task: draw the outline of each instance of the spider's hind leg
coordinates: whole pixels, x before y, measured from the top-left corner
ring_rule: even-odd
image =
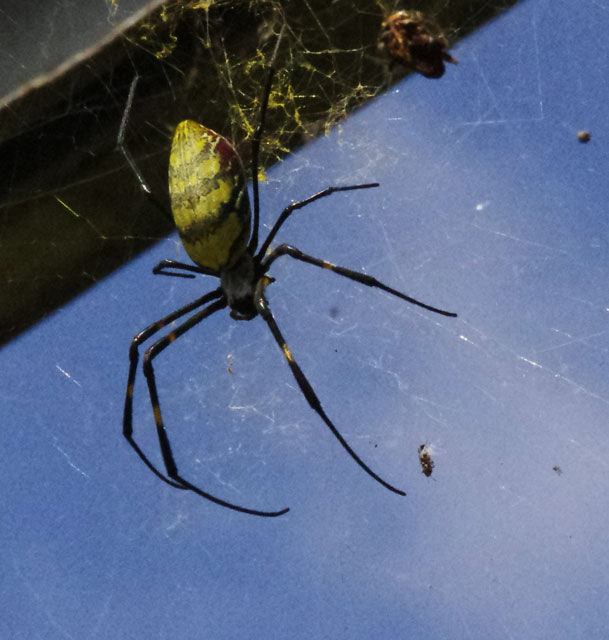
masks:
[[[173,216],[166,206],[159,201],[153,193],[147,182],[125,143],[125,134],[128,124],[132,108],[136,87],[139,80],[139,76],[135,75],[131,83],[127,100],[122,116],[116,143],[117,149],[121,152],[139,183],[140,187],[150,201],[163,215],[169,221],[174,224]]]
[[[304,199],[290,204],[283,210],[264,241],[256,256],[259,259],[263,257],[280,229],[293,212],[302,208],[310,204],[319,199],[324,198],[338,192],[349,191],[379,187],[379,183],[367,183],[362,184],[343,186],[331,186]]]

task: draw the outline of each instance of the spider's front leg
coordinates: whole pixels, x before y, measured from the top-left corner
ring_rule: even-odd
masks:
[[[181,476],[176,463],[164,423],[162,415],[154,370],[152,362],[162,351],[185,333],[215,312],[227,306],[226,297],[222,297],[196,313],[179,325],[172,331],[158,340],[146,350],[143,360],[143,371],[146,379],[162,456],[170,482],[159,472],[154,467],[140,451],[136,444],[129,441],[150,469],[170,485],[183,489],[188,489],[202,497],[221,506],[237,511],[248,514],[269,517],[274,517],[285,514],[289,509],[284,509],[270,512],[251,509],[236,505],[216,497],[209,493],[204,491]],[[207,296],[217,297],[220,290],[216,290]]]
[[[142,331],[135,335],[130,344],[129,355],[130,362],[123,414],[123,435],[140,458],[156,476],[174,488],[185,489],[185,487],[170,480],[163,475],[150,461],[133,438],[132,412],[135,381],[139,359],[139,346],[163,328],[174,321],[197,308],[219,297],[222,293],[220,288],[211,292],[180,308],[148,326]]]
[[[255,303],[257,311],[267,324],[275,340],[282,352],[302,393],[311,407],[320,417],[343,447],[361,468],[384,487],[395,493],[404,496],[405,492],[396,488],[384,480],[364,463],[351,447],[326,414],[319,399],[305,375],[293,356],[275,321],[264,294],[264,289],[270,279],[266,275],[258,280],[255,292]]]

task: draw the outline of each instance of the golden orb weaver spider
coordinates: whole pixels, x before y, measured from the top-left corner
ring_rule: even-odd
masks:
[[[456,314],[432,307],[389,287],[372,277],[308,255],[289,245],[282,244],[269,251],[269,247],[282,226],[293,212],[315,201],[337,192],[378,187],[378,183],[329,187],[303,200],[289,204],[282,212],[258,249],[259,211],[258,158],[279,44],[283,36],[280,32],[269,64],[268,75],[263,91],[258,125],[252,138],[252,166],[253,216],[251,211],[244,171],[236,150],[223,136],[190,120],[179,122],[174,134],[169,162],[169,187],[173,217],[180,237],[193,265],[165,259],[154,267],[153,274],[187,278],[203,275],[220,278],[220,286],[151,324],[132,338],[129,353],[130,362],[123,417],[123,435],[147,467],[164,482],[178,489],[189,490],[219,505],[248,514],[270,517],[280,516],[290,510],[261,511],[233,504],[204,491],[180,475],[163,420],[152,361],[170,344],[215,312],[229,306],[232,319],[246,321],[261,315],[282,352],[304,397],[343,447],[361,468],[384,487],[402,496],[406,493],[386,482],[364,463],[343,437],[325,412],[318,397],[292,354],[279,329],[264,294],[265,288],[274,280],[267,274],[273,262],[285,254],[299,261],[328,270],[365,285],[381,289],[399,298],[433,312],[454,318]],[[166,476],[153,464],[133,438],[132,411],[134,386],[139,358],[139,346],[164,327],[191,312],[194,313],[146,349],[143,359],[143,371],[146,379]],[[118,136],[117,144],[147,195],[158,208],[164,209],[154,197],[124,143],[124,134],[137,80],[137,76],[132,83]]]

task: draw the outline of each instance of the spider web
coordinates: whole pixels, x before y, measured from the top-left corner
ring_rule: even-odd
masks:
[[[116,32],[95,32],[99,45],[87,40],[78,64],[69,65],[52,58],[61,47],[42,46],[40,66],[16,65],[15,69],[30,69],[30,77],[6,77],[17,84],[5,88],[5,107],[0,116],[3,167],[0,218],[0,344],[102,278],[172,230],[172,225],[143,198],[135,178],[114,146],[132,77],[140,76],[126,136],[127,145],[160,201],[167,203],[166,168],[171,132],[179,120],[189,117],[232,139],[248,166],[250,140],[257,121],[261,83],[273,43],[282,24],[288,24],[279,56],[262,152],[262,165],[269,166],[295,147],[329,131],[349,113],[385,89],[405,71],[390,67],[377,45],[381,22],[396,7],[387,1],[314,0],[198,1],[165,4],[127,29],[122,26],[133,21],[133,4],[109,3],[103,20],[84,17],[83,24],[106,24]],[[420,9],[443,30],[452,43],[514,2],[503,0],[454,1],[412,2],[407,9]],[[57,32],[65,21],[73,28],[68,32],[83,37],[75,15],[65,8],[48,16],[48,22],[58,19]],[[27,56],[27,47],[15,46],[15,55]]]
[[[5,637],[338,638],[539,638],[604,640],[609,622],[606,592],[609,392],[607,327],[609,266],[606,163],[606,78],[608,1],[534,0],[521,3],[473,33],[469,31],[504,8],[502,2],[385,4],[311,0],[299,2],[202,2],[158,7],[102,49],[87,35],[85,61],[3,111],[5,205],[0,215],[4,336],[12,336],[37,319],[58,310],[3,348],[1,395],[4,527],[0,527]],[[155,361],[161,404],[181,472],[216,495],[260,509],[291,506],[291,513],[272,522],[236,514],[164,485],[143,466],[120,436],[129,340],[135,331],[207,290],[210,280],[184,281],[152,276],[151,267],[162,258],[183,258],[183,250],[162,215],[150,206],[114,145],[131,80],[140,76],[126,141],[159,198],[165,198],[167,153],[173,127],[181,118],[193,117],[232,138],[247,161],[265,65],[282,22],[289,24],[282,44],[264,148],[262,234],[285,204],[326,186],[379,179],[382,188],[325,200],[290,221],[279,241],[377,277],[421,299],[459,313],[459,318],[440,318],[328,273],[289,261],[274,263],[268,301],[296,357],[337,426],[366,462],[409,493],[402,499],[375,485],[346,455],[303,399],[263,322],[236,323],[220,312],[176,342]],[[388,67],[375,43],[383,16],[396,8],[421,9],[446,33],[459,64],[436,81],[413,75],[392,86],[402,71]],[[134,417],[138,441],[155,462],[162,463],[142,369],[136,382]],[[123,4],[108,2],[103,19],[82,22],[117,26]],[[63,11],[42,22],[57,29],[76,12],[64,0]],[[422,443],[435,465],[431,477],[423,476],[419,454]],[[52,50],[29,35],[30,49],[50,59]],[[587,145],[576,137],[581,128],[592,132]],[[286,150],[318,139],[293,154]]]

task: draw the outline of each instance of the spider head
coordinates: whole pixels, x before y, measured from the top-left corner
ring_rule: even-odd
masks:
[[[253,304],[252,299],[243,299],[235,301],[235,303],[231,305],[231,310],[230,315],[232,319],[245,321],[253,319],[258,313]]]
[[[256,276],[253,257],[249,252],[245,251],[235,264],[235,265],[228,269],[222,270],[220,276],[221,286],[231,309],[231,317],[236,320],[250,320],[258,314],[254,304],[254,292],[256,281]]]

